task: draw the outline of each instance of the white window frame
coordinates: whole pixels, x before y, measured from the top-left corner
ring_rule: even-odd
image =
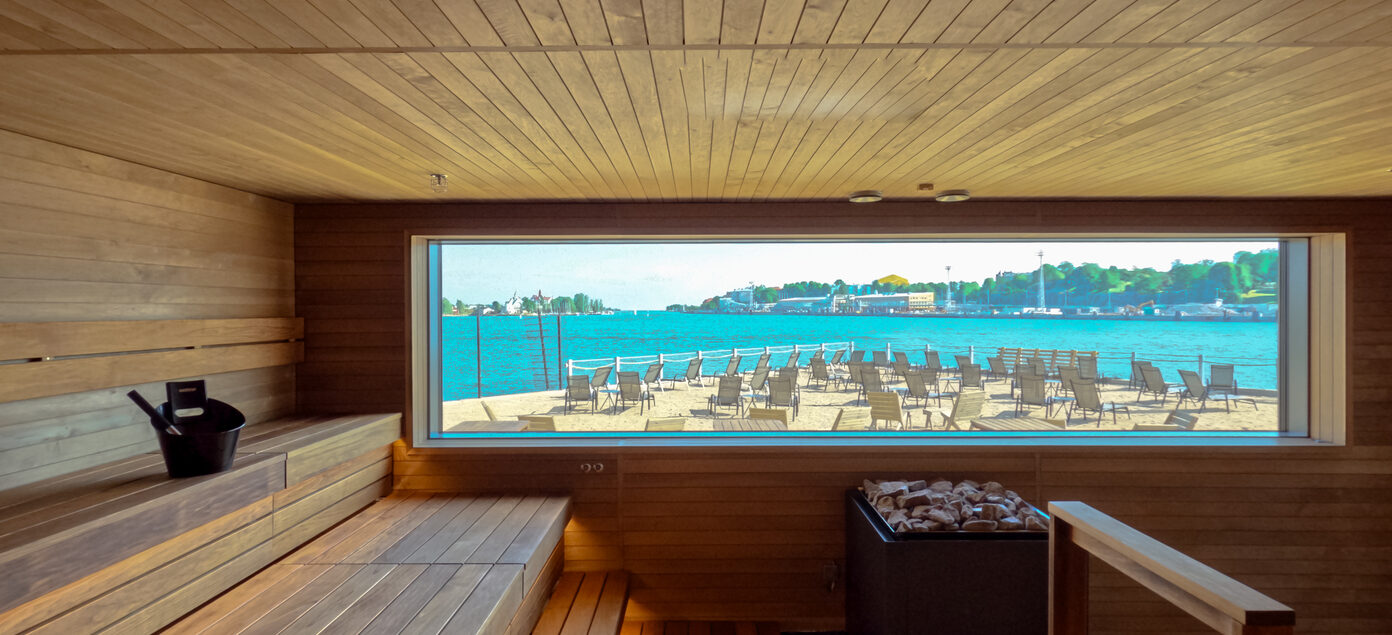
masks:
[[[551,434],[521,433],[456,434],[446,439],[429,434],[441,418],[438,382],[429,379],[438,369],[438,348],[435,344],[441,318],[438,311],[428,309],[439,304],[438,262],[432,263],[428,246],[435,241],[654,240],[732,240],[826,239],[830,236],[507,236],[415,235],[410,238],[408,264],[409,292],[408,323],[411,330],[410,402],[411,440],[415,447],[518,448],[711,447],[860,447],[891,446],[995,447],[1102,446],[1135,447],[1264,447],[1302,445],[1345,445],[1347,422],[1347,351],[1346,236],[1341,233],[1301,234],[1112,234],[837,235],[836,240],[1021,240],[1306,239],[1283,242],[1283,246],[1281,380],[1283,431],[1273,434],[1243,432],[1151,433],[1124,431],[1102,432],[996,432],[978,431],[908,434],[902,432],[654,433],[647,432]],[[1307,285],[1295,284],[1302,274]],[[1303,302],[1309,312],[1297,310]],[[1307,390],[1290,389],[1303,384]]]

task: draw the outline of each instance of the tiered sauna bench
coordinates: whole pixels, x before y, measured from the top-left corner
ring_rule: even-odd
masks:
[[[296,550],[291,555],[170,627],[169,633],[307,632],[346,633],[528,633],[537,621],[563,566],[562,534],[571,514],[568,496],[476,496],[398,492],[379,502]]]
[[[152,633],[216,596],[390,491],[391,446],[400,436],[400,414],[285,419],[245,428],[233,470],[187,479],[169,479],[159,454],[141,455],[0,492],[0,629],[4,633],[26,632],[63,634],[99,632]]]

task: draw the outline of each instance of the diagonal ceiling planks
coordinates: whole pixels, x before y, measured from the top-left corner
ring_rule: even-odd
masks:
[[[345,0],[0,0],[0,127],[286,200],[836,200],[857,189],[882,189],[891,198],[927,198],[919,183],[970,190],[980,197],[1388,196],[1392,185],[1392,0],[1256,0]],[[430,172],[450,174],[450,191],[437,195],[426,186]]]

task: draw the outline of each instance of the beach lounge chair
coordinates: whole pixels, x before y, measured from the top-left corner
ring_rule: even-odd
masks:
[[[480,401],[481,406],[485,413],[485,414],[489,421],[497,421],[499,420],[495,413],[489,404],[485,401]]]
[[[1103,379],[1100,374],[1098,368],[1098,361],[1096,356],[1088,355],[1080,355],[1077,359],[1077,367],[1080,378],[1088,380],[1097,381]]]
[[[855,362],[864,362],[865,351],[863,350],[855,350],[851,351],[848,361]]]
[[[927,350],[924,352],[925,358],[925,368],[933,370],[941,374],[944,369],[937,351],[933,350]]]
[[[519,415],[518,420],[527,422],[526,432],[555,432],[555,417],[543,415]]]
[[[1168,415],[1163,423],[1159,424],[1134,424],[1131,431],[1192,431],[1195,429],[1198,419],[1197,415],[1190,413],[1182,413],[1175,409]]]
[[[883,387],[879,373],[871,364],[862,364],[860,370],[860,389],[857,399],[858,404],[869,392],[883,392]]]
[[[1037,357],[1027,358],[1026,362],[1030,369],[1032,374],[1047,378],[1048,374],[1048,364],[1044,359]]]
[[[813,361],[824,360],[825,350],[820,348],[813,352],[812,356],[809,360],[809,366]]]
[[[725,377],[740,377],[738,367],[742,359],[740,355],[732,355],[729,360],[724,371],[720,374],[707,376],[715,379],[719,379]]]
[[[798,384],[800,369],[795,366],[787,366],[778,370],[778,377],[782,377],[786,376],[791,378],[791,383],[795,390],[799,384]]]
[[[842,365],[845,351],[843,350],[837,350],[833,355],[829,363],[829,367],[835,368]]]
[[[1246,402],[1251,404],[1255,410],[1259,408],[1254,397],[1242,398],[1238,396],[1237,385],[1235,378],[1233,364],[1213,364],[1210,369],[1210,378],[1207,389],[1211,398],[1241,403]]]
[[[648,404],[655,404],[655,400],[651,392],[645,388],[637,372],[619,372],[618,377],[618,390],[614,405],[615,413],[626,404],[634,402],[640,404],[640,415]]]
[[[887,352],[883,350],[872,351],[872,365],[876,370],[881,370],[889,368],[889,357]]]
[[[671,417],[669,418],[649,418],[645,424],[645,432],[679,432],[684,430],[685,419],[680,417]]]
[[[748,384],[748,388],[752,394],[756,394],[766,387],[768,377],[770,370],[766,367],[753,372]]]
[[[1016,365],[1013,373],[1011,373],[1011,396],[1014,397],[1022,379],[1028,377],[1036,377],[1043,379],[1043,374],[1036,374],[1033,367],[1023,362]]]
[[[783,368],[795,368],[799,366],[800,362],[801,353],[797,351],[790,352],[790,354]]]
[[[984,389],[980,365],[969,363],[959,367],[960,374],[958,378],[958,392],[962,392],[972,389],[980,390]]]
[[[963,424],[970,428],[971,421],[981,416],[981,412],[986,399],[985,391],[966,391],[958,394],[950,410],[944,409],[924,410],[925,417],[931,417],[930,412],[937,412],[944,420],[944,430],[950,429],[963,430]],[[927,424],[931,430],[931,420]]]
[[[954,360],[960,373],[960,370],[963,366],[972,364],[973,363],[970,355],[963,355],[959,354],[954,356]]]
[[[824,392],[831,380],[831,376],[828,369],[828,365],[826,361],[821,359],[813,359],[810,363],[810,373],[808,381],[809,388],[813,382],[820,382]]]
[[[897,357],[892,361],[893,374],[903,380],[907,373],[910,372],[910,367],[907,360],[902,360]]]
[[[590,383],[592,389],[599,391],[608,387],[608,380],[613,370],[613,366],[607,366],[596,369]]]
[[[567,386],[565,396],[564,412],[568,413],[579,404],[587,402],[591,405],[591,411],[597,410],[597,393],[591,386],[589,377],[579,374],[567,376]]]
[[[987,359],[988,366],[985,370],[986,378],[994,380],[1010,380],[1011,374],[1000,356],[988,356]]]
[[[847,409],[843,408],[839,410],[831,428],[832,431],[864,431],[871,427],[870,411],[862,408],[857,408]]]
[[[925,407],[927,399],[934,399],[941,407],[941,392],[937,390],[936,372],[929,370],[909,371],[905,374],[906,390],[906,397],[915,399],[917,407]],[[924,374],[931,374],[934,389],[930,390]]]
[[[880,421],[884,421],[887,429],[890,422],[898,422],[900,429],[909,429],[912,413],[907,413],[903,410],[901,401],[897,392],[872,392],[867,394],[867,399],[870,409],[870,416],[872,425],[876,425]]]
[[[847,362],[845,372],[836,378],[842,388],[839,389],[845,389],[848,385],[858,387],[860,383],[861,362]]]
[[[742,381],[738,376],[719,378],[717,392],[708,398],[708,408],[713,415],[718,413],[719,407],[733,407],[737,413],[742,413],[744,409],[744,400],[741,393]]]
[[[1071,366],[1058,366],[1059,382],[1057,390],[1058,394],[1067,393],[1071,394],[1071,382],[1083,379],[1077,367]]]
[[[1181,398],[1186,389],[1182,386],[1172,386],[1164,382],[1160,369],[1153,366],[1145,366],[1140,368],[1143,380],[1142,386],[1138,392],[1137,402],[1140,402],[1142,396],[1148,394],[1162,399],[1162,406],[1166,403],[1169,394],[1174,394]]]
[[[687,368],[683,376],[672,378],[674,389],[677,381],[685,382],[688,386],[694,384],[704,385],[700,373],[703,360],[700,358],[693,358],[689,360]]]
[[[1131,363],[1131,377],[1128,383],[1128,387],[1133,388],[1139,388],[1144,386],[1144,378],[1142,368],[1153,366],[1151,362],[1144,360],[1133,360]]]
[[[790,424],[788,410],[767,408],[756,408],[750,407],[746,415],[748,419],[755,420],[768,420],[779,421],[786,427]]]
[[[1099,429],[1103,414],[1109,412],[1113,414],[1114,426],[1116,422],[1116,414],[1117,410],[1124,411],[1130,419],[1129,407],[1122,405],[1118,405],[1113,402],[1102,402],[1096,383],[1085,380],[1081,380],[1073,383],[1075,401],[1065,417],[1066,422],[1075,410],[1083,411],[1085,424],[1087,419],[1087,413],[1095,411],[1098,415],[1098,425]]]
[[[909,362],[908,354],[905,352],[893,352],[893,361],[898,362],[903,362],[906,366]]]
[[[1207,387],[1210,390],[1221,390],[1233,395],[1237,394],[1238,388],[1235,376],[1235,369],[1233,364],[1212,364],[1210,367],[1210,375]]]
[[[1020,389],[1015,401],[1015,413],[1018,417],[1030,407],[1043,407],[1045,411],[1045,417],[1051,416],[1053,407],[1053,400],[1046,394],[1045,379],[1037,377],[1026,377],[1021,379]]]
[[[796,374],[780,373],[780,375],[769,380],[768,391],[765,400],[766,407],[773,408],[790,408],[792,412],[792,419],[796,418],[799,401],[799,397],[795,389]]]
[[[761,354],[756,363],[755,371],[762,369],[768,369],[771,356],[768,352]]]
[[[647,369],[642,380],[645,388],[651,390],[652,386],[656,385],[658,389],[661,389],[662,371],[665,364],[657,362],[650,365]]]

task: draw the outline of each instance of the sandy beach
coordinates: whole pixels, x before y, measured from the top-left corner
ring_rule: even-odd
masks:
[[[705,386],[663,382],[663,389],[652,389],[656,402],[644,408],[635,405],[615,410],[605,394],[600,396],[598,411],[591,412],[588,402],[566,414],[564,394],[559,390],[450,401],[443,403],[444,428],[447,433],[460,422],[487,420],[482,402],[486,402],[499,419],[513,419],[523,415],[554,415],[557,432],[641,432],[649,418],[686,417],[686,431],[711,431],[714,419],[737,417],[731,408],[722,408],[718,414],[710,412],[707,401],[716,389],[709,379]],[[1203,411],[1190,400],[1180,412],[1197,414],[1196,431],[1276,431],[1278,427],[1278,402],[1274,391],[1243,391],[1240,397],[1255,399],[1256,409],[1250,402],[1232,403],[1228,413],[1222,401],[1209,401]],[[1176,406],[1173,396],[1165,403],[1146,395],[1138,403],[1136,390],[1128,388],[1125,382],[1100,384],[1102,401],[1124,406],[1130,413],[1118,413],[1115,425],[1109,413],[1099,422],[1095,413],[1084,422],[1079,412],[1068,421],[1069,429],[1114,431],[1131,429],[1134,424],[1160,424]],[[840,409],[868,409],[863,402],[858,404],[854,387],[799,386],[800,403],[790,431],[829,431]],[[988,398],[980,419],[1011,419],[1017,415],[1008,380],[986,381],[985,388]],[[915,431],[925,428],[925,410],[910,400],[905,405],[905,413],[912,413],[911,425]],[[938,403],[930,399],[927,403],[928,410],[951,409],[951,392]],[[932,430],[943,430],[943,418],[935,412],[930,415]],[[1042,418],[1043,408],[1033,407],[1021,415]],[[1062,409],[1055,409],[1050,418],[1063,419]],[[887,386],[903,388],[903,382],[891,382]]]

